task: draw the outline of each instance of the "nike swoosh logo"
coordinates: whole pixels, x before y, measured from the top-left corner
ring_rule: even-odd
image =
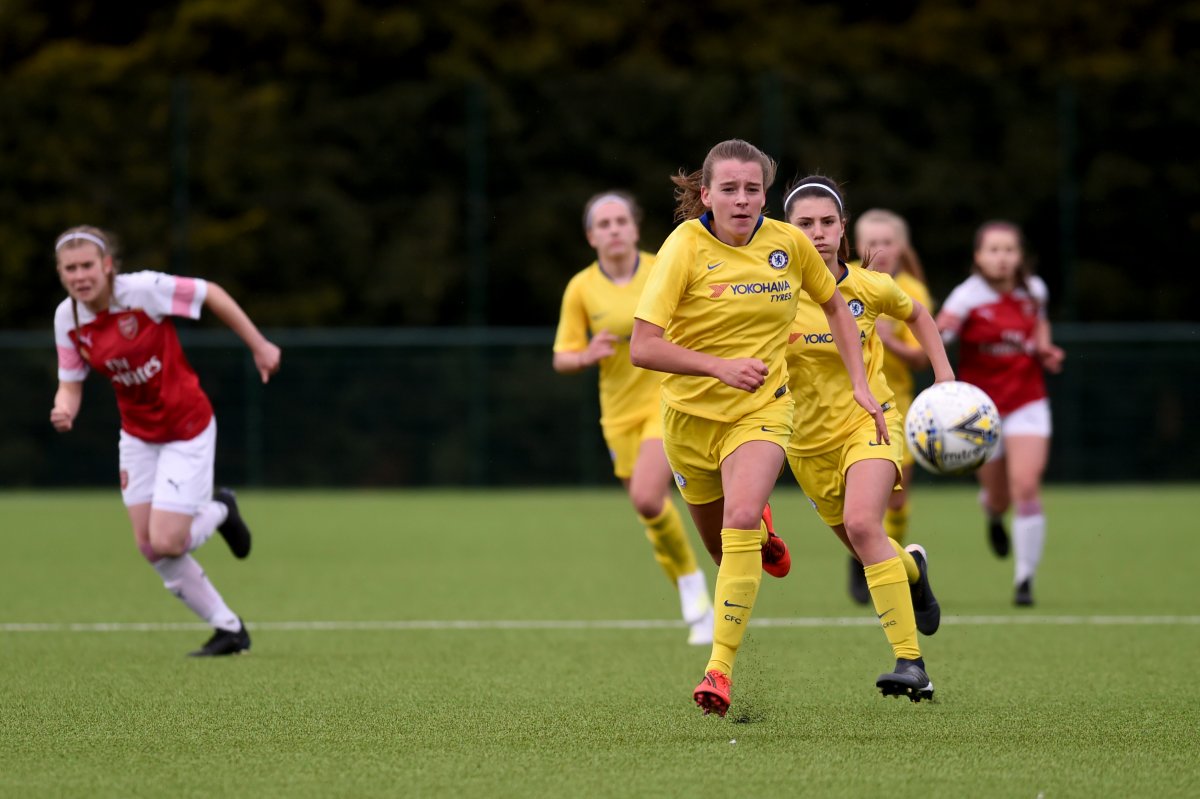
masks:
[[[750,606],[746,606],[738,604],[732,603],[726,599],[723,604],[727,607],[734,607],[746,609],[750,609]]]
[[[706,265],[708,270],[712,270],[720,266],[725,262],[722,261],[711,264]]]
[[[886,615],[894,610],[894,608],[885,611],[881,614],[877,614],[877,618],[881,619]]]
[[[768,433],[773,433],[773,431],[764,426],[760,426],[761,431]]]
[[[867,445],[873,447],[882,445],[883,444],[877,442],[871,441],[869,441]]]

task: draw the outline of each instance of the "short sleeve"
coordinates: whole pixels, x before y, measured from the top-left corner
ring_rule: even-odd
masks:
[[[966,317],[971,311],[973,306],[970,300],[970,288],[968,283],[964,282],[953,289],[942,306],[941,311],[961,319]]]
[[[556,335],[553,347],[553,352],[576,352],[586,349],[588,344],[588,320],[584,301],[582,283],[584,273],[578,273],[568,284],[564,292]]]
[[[797,244],[797,254],[800,261],[800,288],[805,291],[814,302],[822,305],[830,299],[837,290],[837,284],[825,262],[805,234],[795,228],[794,238]]]
[[[1044,319],[1048,317],[1047,307],[1049,299],[1049,291],[1045,282],[1038,276],[1034,275],[1029,278],[1028,283],[1030,293],[1037,305],[1037,314],[1039,318]]]
[[[74,319],[71,308],[71,299],[66,299],[56,309],[54,321],[54,332],[58,364],[58,379],[62,382],[82,382],[88,375],[90,368],[70,336],[70,331],[74,329]]]
[[[913,299],[905,293],[891,276],[880,273],[887,280],[881,281],[879,303],[880,312],[888,316],[901,321],[905,321],[912,316],[914,306]]]
[[[122,295],[117,298],[120,303],[131,308],[139,308],[156,319],[171,316],[199,319],[207,291],[207,282],[202,279],[178,276],[159,272],[144,271],[127,275],[121,283]]]
[[[674,316],[677,307],[687,288],[690,272],[695,260],[694,245],[691,237],[686,235],[682,224],[665,241],[656,258],[655,266],[644,288],[635,312],[635,317],[666,330]]]

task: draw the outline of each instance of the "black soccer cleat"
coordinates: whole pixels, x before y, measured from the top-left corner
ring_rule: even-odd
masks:
[[[237,559],[244,559],[249,555],[251,548],[251,534],[240,514],[235,494],[230,488],[222,487],[215,492],[214,499],[227,506],[228,512],[227,519],[219,526],[218,530]]]
[[[998,557],[1003,559],[1007,557],[1010,551],[1010,540],[1002,518],[998,516],[989,518],[987,527],[989,544],[994,554]]]
[[[924,669],[923,659],[911,660],[898,658],[893,672],[880,675],[876,683],[883,696],[906,696],[913,702],[919,702],[923,699],[933,699],[934,687]]]
[[[850,596],[855,603],[865,605],[872,601],[863,566],[856,558],[850,556],[849,562],[848,589]]]
[[[940,626],[940,606],[931,589],[928,576],[928,563],[925,549],[917,543],[905,547],[916,562],[920,575],[917,583],[909,583],[917,630],[925,635],[930,636],[936,633]]]
[[[245,626],[239,618],[240,628],[234,632],[218,628],[207,642],[199,649],[189,653],[189,657],[212,657],[238,654],[248,651],[251,645],[251,641]]]
[[[1028,608],[1034,604],[1032,593],[1031,579],[1026,579],[1016,586],[1014,594],[1014,605]]]

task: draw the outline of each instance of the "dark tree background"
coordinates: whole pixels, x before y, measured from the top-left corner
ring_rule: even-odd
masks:
[[[552,325],[566,279],[591,258],[578,227],[581,204],[592,192],[617,185],[634,189],[647,209],[643,244],[653,250],[672,227],[671,172],[698,167],[711,144],[733,135],[754,140],[780,161],[782,181],[817,171],[844,181],[852,212],[883,204],[907,216],[938,297],[966,274],[973,228],[986,219],[1006,216],[1022,225],[1052,292],[1055,318],[1075,320],[1195,320],[1200,291],[1192,261],[1200,240],[1200,55],[1200,3],[1136,1],[1037,3],[1004,0],[781,4],[754,0],[672,5],[625,0],[589,4],[475,0],[397,4],[359,0],[173,2],[153,8],[8,0],[0,5],[0,328],[46,328],[60,296],[49,248],[61,229],[84,221],[113,229],[123,240],[126,268],[166,269],[217,279],[267,326]]]

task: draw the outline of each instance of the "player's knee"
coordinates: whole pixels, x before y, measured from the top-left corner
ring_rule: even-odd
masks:
[[[653,491],[639,490],[633,489],[630,495],[631,501],[637,514],[646,519],[655,519],[661,515],[664,509],[664,498],[662,494]]]
[[[187,553],[188,539],[186,535],[179,535],[178,531],[166,530],[157,530],[152,527],[149,538],[149,547],[155,554],[157,559],[167,557],[179,557]]]
[[[873,537],[882,533],[883,529],[879,520],[871,518],[870,514],[859,511],[852,511],[848,509],[843,518],[843,522],[847,535],[851,542],[857,546],[868,541]]]
[[[163,556],[155,551],[149,540],[139,541],[137,545],[140,552],[147,561],[152,564],[160,560]]]
[[[763,509],[759,508],[755,509],[748,506],[730,505],[727,497],[725,510],[724,527],[739,530],[750,530],[759,529],[762,523]]]

